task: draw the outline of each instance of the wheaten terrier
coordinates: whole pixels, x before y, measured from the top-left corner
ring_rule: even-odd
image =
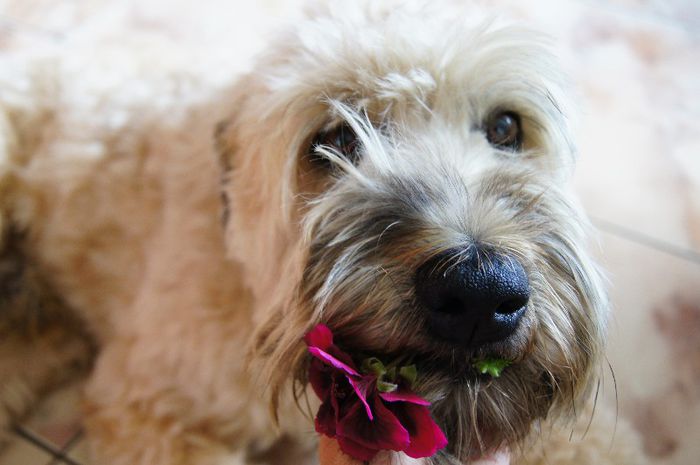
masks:
[[[0,263],[0,422],[7,424],[27,413],[36,397],[80,368],[92,366],[85,394],[85,424],[95,463],[107,465],[253,463],[304,464],[315,461],[314,396],[306,388],[309,357],[302,337],[319,322],[330,326],[346,352],[414,362],[419,374],[413,389],[432,403],[431,413],[449,439],[448,446],[424,463],[460,465],[501,446],[552,463],[622,463],[626,452],[609,448],[609,433],[590,431],[582,445],[566,445],[572,428],[550,428],[551,421],[587,412],[586,401],[599,379],[608,301],[599,273],[586,250],[586,223],[568,185],[575,159],[567,85],[542,36],[488,19],[476,7],[447,1],[387,8],[370,2],[338,2],[311,9],[307,19],[279,36],[250,72],[222,92],[174,84],[176,73],[143,60],[139,93],[118,82],[98,95],[85,91],[80,76],[57,76],[38,66],[18,80],[5,79],[0,90],[0,211],[3,235]],[[477,372],[473,362],[488,357],[510,361],[498,378]]]

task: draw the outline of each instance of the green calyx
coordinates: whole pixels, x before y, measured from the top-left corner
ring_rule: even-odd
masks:
[[[403,366],[397,369],[395,366],[387,367],[377,357],[372,357],[364,360],[361,365],[360,369],[362,373],[375,375],[378,379],[376,384],[378,391],[386,393],[396,391],[402,381],[411,388],[417,379],[417,371],[415,365]]]
[[[511,361],[505,359],[490,357],[488,357],[483,359],[475,361],[474,366],[479,373],[483,374],[487,374],[494,378],[498,378],[501,374],[504,369],[511,364]]]
[[[411,365],[407,366],[404,366],[399,369],[399,376],[407,382],[409,387],[413,386],[417,378],[417,370],[415,365]]]

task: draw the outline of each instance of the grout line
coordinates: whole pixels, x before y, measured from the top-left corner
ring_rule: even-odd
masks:
[[[591,217],[593,224],[600,230],[661,252],[687,261],[700,266],[700,252],[692,249],[676,245],[623,226],[595,217]]]
[[[83,429],[77,431],[74,436],[70,438],[67,442],[62,448],[60,452],[60,456],[54,456],[50,462],[46,465],[59,465],[62,463],[74,463],[70,457],[69,459],[69,453],[73,448],[83,437]]]
[[[49,443],[39,436],[33,433],[27,429],[19,425],[14,428],[15,433],[23,439],[35,446],[54,456],[59,452]]]
[[[81,429],[76,432],[76,433],[64,446],[61,451],[62,453],[66,453],[73,449],[73,448],[77,443],[77,442],[83,438],[84,434],[83,430]]]
[[[20,425],[19,425],[14,428],[15,433],[23,439],[52,456],[54,459],[58,459],[69,465],[81,465],[81,464],[64,455],[52,445],[42,438]]]

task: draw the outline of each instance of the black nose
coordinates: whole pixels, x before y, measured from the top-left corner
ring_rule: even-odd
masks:
[[[514,332],[525,311],[529,298],[529,281],[521,264],[514,257],[489,253],[473,253],[465,260],[452,250],[433,257],[419,268],[416,275],[416,292],[418,300],[427,310],[427,320],[429,329],[433,335],[447,342],[470,348],[474,348],[489,342],[503,340]]]

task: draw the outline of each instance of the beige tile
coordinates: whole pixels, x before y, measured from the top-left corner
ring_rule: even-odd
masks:
[[[602,261],[609,274],[614,311],[611,323],[608,357],[615,372],[621,413],[632,421],[644,436],[646,450],[655,463],[662,465],[687,465],[700,456],[700,385],[700,285],[700,266],[604,233],[602,237]],[[606,388],[608,399],[612,397],[610,381]]]
[[[35,446],[17,437],[0,455],[0,465],[45,465],[51,460],[51,456]]]
[[[697,40],[675,29],[592,12],[586,17],[582,17],[576,30],[579,62],[576,78],[583,92],[585,110],[580,133],[581,156],[576,182],[587,208],[593,215],[683,247],[700,251],[700,160],[696,155],[700,149],[700,107],[692,103],[700,92],[700,51]]]
[[[23,424],[26,428],[55,446],[59,449],[63,448],[80,430],[81,426],[80,403],[80,384],[73,384],[57,391],[44,400],[30,418]]]
[[[71,447],[67,454],[69,458],[83,465],[90,465],[87,441],[83,439],[78,442],[78,443]]]

